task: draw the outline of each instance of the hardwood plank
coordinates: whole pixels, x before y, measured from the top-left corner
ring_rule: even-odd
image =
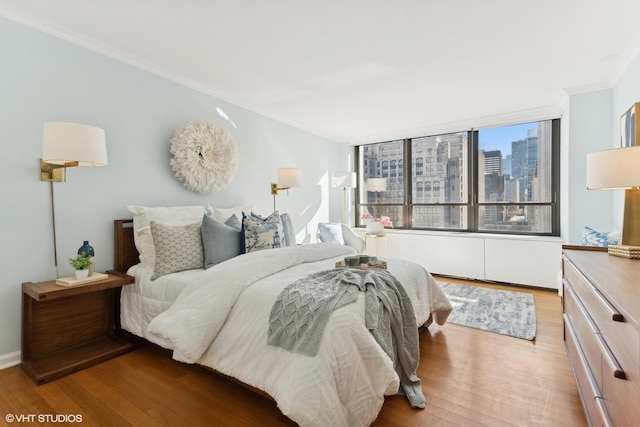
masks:
[[[561,299],[557,293],[538,289],[516,288],[501,284],[491,284],[441,277],[437,280],[533,293],[538,323],[535,341],[528,341],[451,324],[433,325],[421,333],[421,359],[418,373],[422,380],[427,406],[422,410],[410,408],[403,396],[388,396],[374,426],[485,426],[542,425],[585,426],[586,422],[563,342]],[[281,414],[274,402],[206,369],[173,361],[170,352],[140,340],[132,352],[41,386],[36,386],[19,366],[0,371],[0,410],[5,414],[82,414],[83,425],[154,426],[174,425],[261,426],[291,426],[296,425]]]

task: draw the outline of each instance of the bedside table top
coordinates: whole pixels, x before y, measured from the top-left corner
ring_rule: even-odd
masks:
[[[111,271],[107,271],[108,275],[107,279],[76,286],[64,286],[56,284],[54,280],[32,283],[34,282],[26,282],[22,283],[22,292],[27,294],[34,299],[38,301],[55,299],[109,289],[116,288],[134,283],[135,279],[131,276]]]

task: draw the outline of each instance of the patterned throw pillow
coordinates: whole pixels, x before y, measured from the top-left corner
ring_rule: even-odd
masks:
[[[201,224],[197,223],[181,226],[169,226],[151,221],[150,226],[156,253],[156,261],[152,280],[167,274],[186,270],[197,269],[202,269],[204,264],[204,254],[201,233]]]
[[[133,214],[133,226],[135,246],[138,250],[141,264],[148,272],[153,273],[156,261],[155,249],[153,239],[151,235],[150,222],[153,221],[167,225],[175,226],[184,225],[200,222],[205,211],[204,206],[184,206],[162,207],[149,207],[133,205],[126,208]]]
[[[588,246],[607,247],[610,245],[616,245],[620,243],[621,237],[621,232],[612,232],[606,233],[597,231],[589,227],[584,227],[582,234],[582,245]]]
[[[277,248],[285,246],[283,239],[283,227],[277,211],[265,218],[253,213],[249,214],[243,213],[242,229],[244,240],[243,252],[248,253],[254,251],[266,249]]]

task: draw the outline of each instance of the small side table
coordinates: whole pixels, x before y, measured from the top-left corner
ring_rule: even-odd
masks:
[[[373,239],[375,243],[375,253],[372,255],[378,256],[380,255],[379,251],[380,247],[380,242],[382,241],[384,248],[384,255],[388,254],[387,253],[387,246],[386,233],[374,234],[366,233],[364,234],[365,246],[365,253],[369,254],[370,249],[369,245],[369,239]]]
[[[135,282],[133,277],[115,272],[108,272],[108,278],[100,281],[69,287],[57,285],[54,280],[36,283],[26,282],[22,284],[22,366],[26,373],[39,385],[71,373],[102,362],[132,350],[134,345],[115,334],[115,324],[119,317],[119,298],[121,287]]]

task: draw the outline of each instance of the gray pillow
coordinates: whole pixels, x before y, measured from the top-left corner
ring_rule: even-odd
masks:
[[[239,255],[242,253],[242,234],[239,227],[237,229],[227,224],[233,225],[232,219],[235,215],[230,218],[224,224],[208,215],[204,215],[201,230],[202,242],[204,250],[204,268],[207,269],[215,265]],[[240,224],[236,217],[238,224]]]
[[[155,249],[156,255],[154,271],[151,278],[153,280],[161,276],[171,273],[187,270],[202,268],[204,259],[201,232],[201,223],[195,223],[182,226],[171,226],[151,221],[150,224],[151,234]]]
[[[342,233],[342,227],[340,223],[318,223],[318,229],[319,233],[321,242],[335,244],[340,245],[344,245],[344,239]]]
[[[242,228],[242,222],[240,218],[235,214],[232,214],[224,223],[239,232],[240,232]]]

